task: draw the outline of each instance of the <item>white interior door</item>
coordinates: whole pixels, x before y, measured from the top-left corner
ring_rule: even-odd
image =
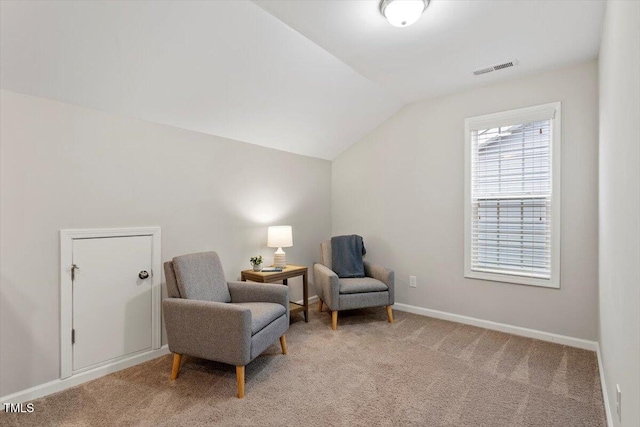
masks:
[[[74,269],[72,276],[73,296],[73,372],[104,363],[116,358],[152,348],[152,260],[153,240],[152,236],[129,236],[98,238],[73,239],[72,253]],[[142,279],[139,274],[144,271],[148,272],[149,277]]]

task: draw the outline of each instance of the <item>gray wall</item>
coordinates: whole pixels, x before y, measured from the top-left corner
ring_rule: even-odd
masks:
[[[599,220],[600,342],[606,388],[615,426],[640,426],[640,420],[640,57],[640,2],[608,1],[599,61],[600,95],[600,135],[599,168],[600,199]],[[620,385],[622,396],[622,422],[616,412],[616,384]]]
[[[0,193],[1,197],[0,220],[0,397],[59,378],[59,267],[58,230],[65,228],[98,228],[158,225],[162,227],[162,259],[166,260],[180,254],[208,250],[219,251],[228,279],[237,279],[241,269],[250,268],[249,257],[260,253],[271,262],[274,250],[266,247],[267,225],[292,224],[294,232],[294,246],[286,249],[288,262],[311,266],[319,257],[319,243],[330,236],[330,194],[331,164],[327,161],[297,155],[43,99],[2,91],[0,114]],[[301,281],[296,279],[292,285],[292,298],[301,299]]]
[[[597,339],[597,132],[597,66],[595,61],[558,70],[409,105],[335,160],[332,169],[332,234],[358,233],[364,236],[369,259],[394,268],[396,272],[396,302],[591,340]],[[562,223],[561,290],[468,279],[463,278],[464,253],[464,118],[555,101],[562,101]],[[409,275],[417,276],[417,289],[408,287]]]

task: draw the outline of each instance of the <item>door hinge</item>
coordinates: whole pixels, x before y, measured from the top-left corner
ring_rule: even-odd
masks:
[[[79,267],[75,264],[74,263],[71,267],[71,278],[73,282],[75,279],[75,270],[79,269]]]
[[[71,334],[71,338],[72,344],[75,344],[75,329],[72,329]]]

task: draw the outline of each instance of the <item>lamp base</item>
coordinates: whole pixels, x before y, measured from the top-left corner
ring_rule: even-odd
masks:
[[[273,266],[276,267],[280,267],[285,268],[286,266],[286,255],[282,248],[278,248],[274,255],[274,262]]]

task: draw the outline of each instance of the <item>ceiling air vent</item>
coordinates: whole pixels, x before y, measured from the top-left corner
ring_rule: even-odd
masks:
[[[509,62],[480,69],[473,72],[474,75],[479,75],[489,73],[494,71],[501,70],[507,68],[512,67],[517,64],[517,61],[509,61]]]

